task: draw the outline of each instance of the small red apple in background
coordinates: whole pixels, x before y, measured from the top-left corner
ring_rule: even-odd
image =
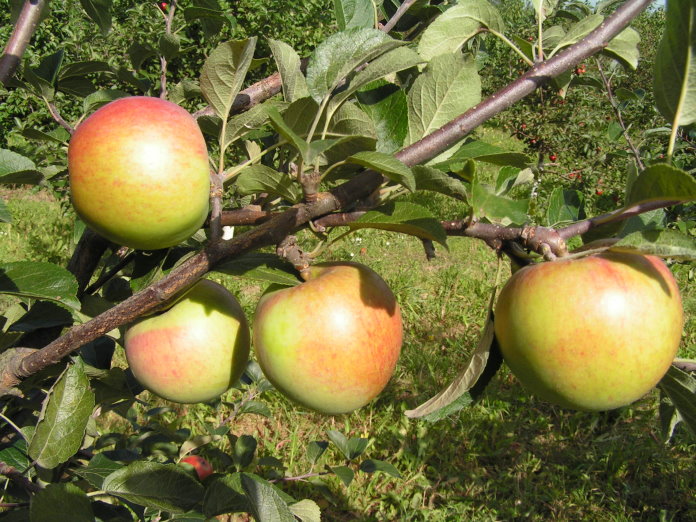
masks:
[[[596,195],[600,196],[603,195],[603,189],[598,188],[596,191]]]
[[[550,161],[555,162],[557,160],[557,156],[554,154],[550,154],[549,157]]]
[[[250,336],[247,322],[241,307],[233,295],[221,285],[208,280],[200,280],[170,308],[161,314],[146,318],[131,327],[125,334],[125,350],[129,366],[135,377],[145,388],[166,399],[181,403],[193,403],[213,400],[229,389],[244,371],[249,355]]]
[[[598,411],[613,409],[629,404],[641,397],[654,387],[667,371],[677,352],[682,331],[683,313],[679,290],[670,271],[660,258],[624,253],[606,253],[573,260],[561,260],[524,267],[516,272],[501,291],[495,310],[495,332],[505,361],[525,387],[547,401],[572,409]]]
[[[253,322],[253,342],[258,361],[265,375],[276,388],[291,399],[308,408],[327,414],[347,413],[365,405],[383,390],[393,373],[399,356],[402,342],[402,323],[400,309],[394,295],[381,277],[368,267],[355,263],[318,263],[309,269],[305,282],[297,286],[269,293],[260,299]]]
[[[126,97],[106,104],[82,122],[73,134],[68,147],[68,166],[72,201],[76,211],[86,224],[106,238],[118,244],[138,249],[159,249],[173,246],[190,237],[203,225],[208,213],[210,188],[208,154],[203,136],[194,118],[184,109],[173,103],[153,97]]]
[[[190,455],[180,460],[180,463],[185,463],[191,465],[195,470],[198,476],[199,480],[203,481],[206,478],[212,474],[214,470],[211,464],[204,458],[200,456],[196,455]]]

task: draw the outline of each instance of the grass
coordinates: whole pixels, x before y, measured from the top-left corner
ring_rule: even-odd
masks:
[[[479,402],[436,424],[407,419],[402,412],[423,402],[449,383],[465,362],[480,333],[497,267],[496,257],[482,242],[463,238],[450,238],[448,252],[439,247],[437,259],[426,261],[420,241],[408,236],[363,229],[332,248],[323,259],[353,259],[373,267],[390,284],[402,306],[406,327],[404,349],[394,378],[381,396],[360,411],[340,417],[327,417],[298,409],[273,390],[261,396],[274,416],[270,418],[252,414],[234,415],[230,403],[251,393],[249,389],[229,391],[222,403],[182,406],[166,402],[144,393],[130,413],[140,426],[156,423],[171,430],[190,430],[190,437],[209,434],[209,429],[227,422],[233,435],[252,435],[258,442],[255,461],[246,469],[263,475],[271,469],[260,459],[273,456],[285,464],[285,477],[321,471],[326,463],[333,466],[346,464],[333,446],[313,465],[307,454],[309,442],[327,440],[327,430],[337,430],[349,436],[370,439],[366,453],[349,466],[355,467],[365,458],[384,460],[395,466],[403,478],[397,479],[382,473],[359,473],[348,488],[332,475],[285,483],[284,488],[297,499],[309,497],[320,503],[324,520],[417,520],[440,521],[467,520],[696,520],[696,468],[693,457],[696,440],[681,426],[671,444],[662,442],[657,415],[657,391],[628,407],[610,413],[594,414],[563,410],[530,397],[505,368],[498,373]],[[23,191],[3,194],[16,220],[14,225],[0,225],[5,238],[0,244],[0,260],[42,259],[65,264],[71,249],[71,217],[49,198]],[[684,296],[687,321],[680,356],[696,357],[696,286],[691,283],[693,268],[677,264],[674,269]],[[214,274],[237,294],[250,317],[265,285]],[[229,467],[234,438],[224,436],[199,448],[219,470]],[[100,432],[121,431],[137,439],[139,434],[132,423],[110,411],[98,420]],[[414,199],[442,212],[442,199],[417,195]],[[453,203],[444,210],[450,217],[460,209]],[[122,351],[117,351],[117,361],[123,365]],[[152,412],[154,406],[168,406],[165,410]]]

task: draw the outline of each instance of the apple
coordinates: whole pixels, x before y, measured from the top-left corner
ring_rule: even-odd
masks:
[[[147,389],[167,400],[182,403],[206,402],[215,399],[229,389],[245,370],[250,348],[250,337],[248,325],[242,309],[235,297],[221,285],[208,280],[200,280],[172,306],[160,314],[145,318],[130,328],[125,335],[125,351],[129,366],[137,380]]]
[[[180,460],[180,463],[183,463],[191,465],[197,473],[198,478],[202,481],[213,473],[213,468],[211,464],[204,458],[200,456],[196,455],[190,455]]]
[[[258,303],[253,322],[253,343],[258,362],[266,377],[280,392],[301,405],[321,413],[337,414],[350,412],[365,405],[382,391],[394,372],[402,344],[402,320],[399,306],[391,290],[379,275],[364,265],[350,262],[318,263],[310,267],[305,276],[306,281],[294,287],[274,291],[264,295]]]
[[[584,258],[541,263],[522,268],[512,276],[500,293],[495,310],[495,332],[506,363],[524,386],[543,399],[561,406],[580,410],[595,411],[609,410],[629,404],[641,397],[654,387],[667,371],[677,352],[683,324],[683,313],[679,289],[669,269],[660,258],[628,253],[605,253]]]
[[[82,122],[73,134],[68,147],[68,166],[72,203],[77,213],[87,225],[104,237],[118,244],[137,249],[159,249],[173,246],[190,237],[202,226],[208,214],[210,191],[210,174],[207,150],[203,136],[194,118],[179,105],[157,98],[136,96],[118,99],[103,106]]]

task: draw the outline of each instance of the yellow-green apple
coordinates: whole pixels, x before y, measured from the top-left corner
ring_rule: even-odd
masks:
[[[210,190],[210,173],[206,145],[202,134],[194,118],[179,105],[157,98],[137,96],[118,99],[103,106],[82,122],[73,134],[68,147],[68,163],[71,197],[75,210],[87,225],[106,238],[118,244],[138,249],[158,249],[173,246],[190,237],[202,226],[208,213]]]
[[[232,294],[220,284],[207,280],[201,280],[171,307],[162,313],[144,319],[128,329],[125,335],[125,348],[128,364],[137,380],[147,389],[164,398],[175,402],[186,403],[205,402],[216,398],[229,389],[244,371],[249,356],[250,342],[249,328],[241,306]]]
[[[355,263],[317,263],[304,275],[306,281],[297,286],[268,293],[258,303],[253,322],[253,343],[258,362],[265,375],[278,390],[301,405],[322,413],[335,414],[350,412],[365,405],[383,390],[393,373],[399,356],[402,343],[402,323],[400,309],[393,293],[380,276],[368,267]]]
[[[625,253],[605,253],[583,258],[542,263],[522,268],[513,275],[500,293],[495,311],[495,333],[505,360],[512,371],[529,390],[546,400],[564,407],[593,411],[609,410],[626,405],[640,398],[656,385],[667,371],[677,352],[683,324],[683,313],[679,289],[668,267],[657,257]]]
[[[202,481],[213,473],[213,468],[211,464],[204,458],[200,456],[196,455],[190,455],[180,460],[180,463],[190,464],[194,469],[200,481]]]

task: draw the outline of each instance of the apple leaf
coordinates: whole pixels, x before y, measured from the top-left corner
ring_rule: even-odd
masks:
[[[689,236],[673,230],[645,230],[628,234],[610,248],[611,251],[629,252],[683,260],[696,260],[696,240]]]
[[[89,18],[95,22],[99,27],[103,35],[105,35],[109,32],[112,22],[111,16],[112,0],[79,0],[82,6]]]
[[[274,100],[269,100],[261,104],[256,105],[247,111],[232,116],[228,121],[225,129],[224,144],[225,148],[251,130],[257,129],[263,125],[268,119],[268,115],[267,108],[276,103]]]
[[[371,0],[334,0],[334,11],[338,27],[340,31],[353,28],[369,28],[375,26],[375,8]]]
[[[12,216],[9,209],[6,204],[4,200],[0,200],[0,222],[8,223],[12,223]]]
[[[514,188],[521,185],[534,182],[534,174],[530,168],[526,168],[522,169],[514,166],[503,166],[499,171],[496,181],[495,191],[496,195],[506,195]]]
[[[86,467],[75,468],[75,473],[84,479],[97,489],[102,489],[104,481],[110,474],[124,467],[124,465],[108,458],[102,453],[98,453],[91,459]]]
[[[203,512],[205,516],[211,518],[221,514],[241,512],[248,512],[249,508],[247,499],[241,483],[241,473],[234,473],[216,477],[206,485],[205,492],[203,499]]]
[[[405,145],[409,145],[435,131],[479,102],[481,98],[481,81],[474,61],[467,59],[460,53],[439,55],[432,59],[424,72],[414,82],[408,94],[409,124],[409,129]]]
[[[665,119],[676,125],[685,126],[696,122],[696,56],[694,52],[696,45],[696,6],[692,0],[670,0],[667,5],[664,31],[654,61],[654,84],[653,89],[656,106]]]
[[[272,39],[268,39],[268,43],[270,47],[279,72],[281,77],[283,96],[286,102],[293,102],[309,95],[305,78],[301,71],[299,56],[291,46],[281,41]]]
[[[523,153],[511,152],[504,149],[481,141],[473,140],[464,143],[450,158],[443,162],[434,165],[432,166],[444,171],[457,171],[461,170],[466,162],[471,159],[488,163],[504,166],[510,166],[524,168],[531,163],[531,159]]]
[[[257,39],[255,36],[246,40],[224,42],[210,53],[201,70],[200,85],[203,96],[220,118],[226,120],[231,109],[235,98],[240,90],[252,60]]]
[[[12,151],[5,149],[0,149],[0,184],[27,184],[32,185],[37,184],[42,181],[44,176],[38,171],[36,166],[33,161],[26,157]]]
[[[313,501],[309,499],[306,499],[289,505],[289,508],[293,515],[302,522],[321,522],[321,514],[319,506]]]
[[[149,461],[136,461],[106,476],[102,488],[105,492],[143,506],[175,513],[181,513],[190,509],[201,501],[203,497],[203,487],[200,482],[180,466]]]
[[[592,14],[571,25],[566,33],[554,43],[554,50],[547,56],[549,57],[553,56],[558,50],[576,43],[590,33],[603,22],[604,18],[602,15],[596,14]],[[548,43],[548,36],[545,32],[544,37],[545,43]]]
[[[470,39],[480,32],[481,27],[485,27],[495,33],[501,34],[505,32],[505,24],[498,10],[485,0],[469,0],[455,5],[436,18],[426,29],[420,39],[418,50],[419,54],[427,61],[438,55],[456,53]]]
[[[313,441],[308,444],[307,449],[307,457],[313,465],[315,464],[324,453],[328,447],[328,442],[324,441]]]
[[[300,281],[297,276],[297,272],[291,264],[281,259],[276,255],[268,253],[256,252],[252,252],[215,266],[214,271],[236,276],[241,276],[256,280],[263,281],[285,286],[296,286]]]
[[[414,175],[417,190],[427,190],[441,193],[460,200],[468,201],[469,197],[469,191],[467,185],[457,178],[452,177],[438,169],[422,165],[418,165],[411,168]]]
[[[288,501],[295,502],[293,499],[265,480],[255,475],[246,473],[241,473],[241,484],[248,502],[251,513],[258,522],[295,522],[295,518],[288,505]]]
[[[373,121],[378,139],[377,150],[381,152],[392,153],[400,149],[405,139],[408,127],[408,117],[407,100],[405,92],[398,85],[382,80],[378,80],[367,85],[363,90],[359,90],[356,94],[359,106]]]
[[[0,450],[0,462],[3,462],[9,466],[13,467],[22,473],[26,473],[31,466],[31,461],[27,455],[27,444],[25,439],[21,437],[17,437],[10,443],[6,443],[5,447]]]
[[[546,224],[551,227],[571,223],[585,218],[584,203],[584,195],[580,191],[564,189],[561,187],[556,187],[549,198],[546,216]]]
[[[346,158],[346,163],[357,164],[369,168],[381,173],[386,177],[402,185],[412,192],[416,189],[415,179],[411,169],[392,155],[375,151],[363,151]]]
[[[409,234],[424,239],[429,239],[437,242],[447,248],[447,236],[439,220],[432,215],[426,208],[413,203],[400,201],[401,202],[391,202],[366,213],[357,220],[347,225],[353,230],[364,228],[373,228]]]
[[[669,398],[678,411],[685,424],[688,426],[692,433],[696,435],[696,377],[671,366],[658,385],[661,391],[665,393]]]
[[[427,401],[414,409],[405,411],[405,415],[410,418],[424,418],[434,422],[472,403],[474,398],[471,394],[467,394],[481,378],[488,367],[489,356],[494,340],[494,324],[492,314],[489,310],[489,315],[476,348],[471,355],[464,368],[455,378],[451,384]]]
[[[326,469],[336,475],[346,487],[349,487],[353,480],[355,476],[355,472],[350,468],[346,466],[326,466]]]
[[[254,457],[257,446],[257,441],[253,436],[247,435],[242,435],[237,438],[234,446],[233,461],[239,468],[245,468],[250,464]]]
[[[330,440],[332,441],[347,460],[352,460],[360,456],[364,452],[368,445],[370,439],[353,437],[354,438],[349,438],[340,432],[335,430],[328,430],[327,434]]]
[[[317,47],[308,64],[306,76],[308,88],[311,95],[318,103],[337,88],[343,81],[353,74],[356,68],[405,43],[394,39],[382,31],[371,28],[359,28],[336,33],[329,37]]]
[[[246,195],[265,192],[282,197],[292,203],[298,202],[301,198],[301,192],[292,179],[286,174],[277,171],[267,166],[258,164],[244,168],[236,178],[235,185],[238,191],[242,195]]]
[[[635,180],[631,185],[626,205],[628,207],[641,202],[659,200],[689,201],[696,200],[696,181],[693,176],[684,171],[666,164],[657,164],[646,168]]]
[[[90,388],[89,380],[85,373],[83,364],[79,362],[69,365],[54,385],[44,402],[43,408],[28,450],[29,456],[36,461],[39,466],[50,469],[66,461],[76,453],[81,447],[87,424],[95,405],[95,397]]]
[[[368,459],[360,463],[360,470],[367,473],[373,473],[378,471],[383,472],[393,477],[398,478],[402,478],[401,474],[398,471],[393,465],[387,462],[378,460]]]
[[[478,182],[476,176],[472,184],[471,198],[470,202],[473,210],[474,217],[479,218],[485,218],[492,222],[500,223],[504,225],[517,224],[522,224],[528,220],[527,212],[529,204],[529,200],[525,199],[513,199],[495,194],[491,188],[484,184]]]
[[[72,483],[50,483],[45,488],[40,490],[32,497],[30,505],[30,517],[31,521],[48,520],[59,522],[93,522],[95,518],[90,500],[86,493],[76,485]]]
[[[0,263],[0,294],[8,294],[37,299],[47,299],[61,303],[76,310],[80,309],[80,303],[76,296],[77,290],[77,281],[72,274],[60,266],[45,262],[18,261],[7,263]]]

